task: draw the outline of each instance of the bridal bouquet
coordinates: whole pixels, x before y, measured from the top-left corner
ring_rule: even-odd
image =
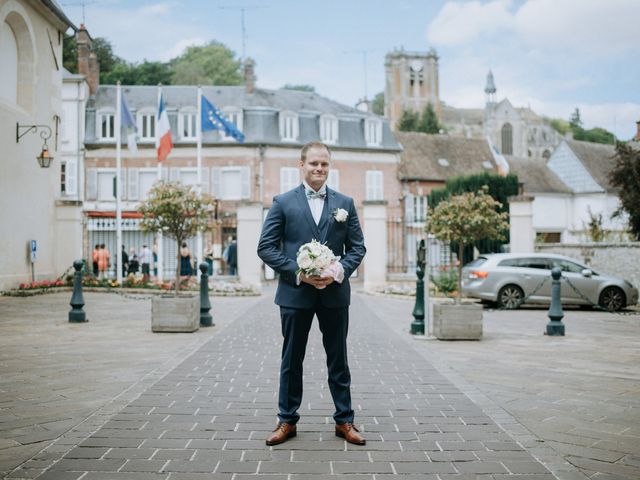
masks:
[[[332,277],[337,278],[338,272],[337,263],[340,257],[335,256],[330,248],[322,244],[316,240],[312,241],[301,246],[298,251],[296,260],[299,267],[297,273],[303,273],[307,276],[311,276]]]

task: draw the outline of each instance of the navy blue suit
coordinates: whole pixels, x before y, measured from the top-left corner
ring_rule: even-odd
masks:
[[[297,412],[302,400],[302,368],[308,335],[313,317],[317,315],[326,354],[330,388],[336,409],[334,418],[337,423],[353,422],[350,392],[350,375],[347,358],[348,309],[350,302],[350,291],[349,278],[361,262],[366,252],[363,236],[353,199],[328,188],[320,221],[318,225],[314,221],[303,186],[301,185],[289,192],[276,196],[265,220],[258,248],[259,257],[280,275],[274,303],[280,305],[283,340],[279,398],[279,417],[281,421],[294,424],[300,419]],[[306,283],[296,284],[296,255],[299,247],[315,239],[326,244],[340,260],[346,275],[342,283],[333,282],[324,289],[318,289]],[[348,211],[346,222],[337,222],[333,213],[339,208]]]

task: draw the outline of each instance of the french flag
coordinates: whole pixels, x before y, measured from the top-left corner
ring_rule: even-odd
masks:
[[[170,125],[164,103],[162,92],[159,99],[156,130],[156,145],[158,162],[163,162],[168,156],[173,147]]]

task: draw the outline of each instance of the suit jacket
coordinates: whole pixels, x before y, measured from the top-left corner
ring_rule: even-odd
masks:
[[[363,236],[353,199],[328,188],[322,215],[318,226],[314,221],[305,192],[305,187],[301,184],[297,188],[275,197],[264,223],[258,246],[258,256],[270,267],[280,274],[275,303],[281,306],[296,308],[313,308],[319,300],[324,306],[331,308],[345,307],[350,304],[350,289],[349,278],[361,262],[366,252]],[[340,260],[344,269],[345,277],[342,283],[334,282],[324,289],[318,289],[306,283],[296,284],[297,256],[298,248],[314,239],[326,244]],[[340,207],[348,212],[347,220],[343,222],[336,222],[333,212]]]

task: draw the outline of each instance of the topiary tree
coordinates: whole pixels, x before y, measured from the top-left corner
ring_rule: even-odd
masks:
[[[477,192],[469,192],[454,196],[445,201],[441,201],[432,211],[427,221],[426,230],[440,240],[447,242],[456,242],[458,246],[458,291],[455,303],[460,303],[461,298],[462,262],[463,251],[465,246],[473,243],[478,239],[494,239],[498,240],[504,238],[504,232],[508,227],[507,219],[509,215],[505,212],[497,212],[501,204],[487,194],[488,189],[486,186]]]
[[[212,209],[215,203],[213,199],[206,195],[199,196],[189,185],[183,185],[179,182],[169,182],[159,181],[150,190],[148,199],[142,202],[138,210],[143,216],[140,226],[142,231],[153,233],[159,232],[177,241],[177,264],[175,276],[175,292],[178,293],[180,282],[180,247],[182,243],[207,227]]]

